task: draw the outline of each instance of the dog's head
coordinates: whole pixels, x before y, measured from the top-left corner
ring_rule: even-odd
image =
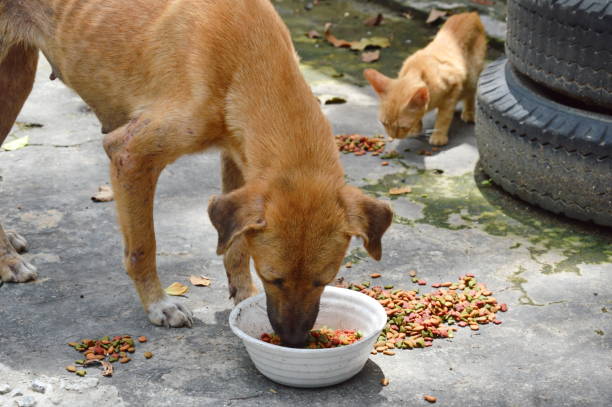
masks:
[[[365,195],[357,188],[344,185],[334,185],[323,179],[304,179],[303,182],[284,179],[265,187],[247,186],[211,200],[208,210],[211,220],[218,232],[218,254],[223,254],[237,237],[244,238],[266,293],[268,315],[272,326],[285,345],[299,347],[305,344],[308,331],[312,328],[318,314],[320,298],[325,285],[333,281],[340,267],[352,236],[360,236],[369,255],[379,261],[382,254],[381,237],[392,221],[392,212],[388,205]]]

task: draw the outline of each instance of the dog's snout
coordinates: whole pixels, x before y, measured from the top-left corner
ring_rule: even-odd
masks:
[[[269,319],[275,333],[279,335],[283,346],[294,347],[304,347],[306,344],[309,330],[313,327],[315,321],[318,314],[318,301],[315,307],[305,307],[298,304],[291,304],[294,306],[283,307],[285,312],[279,311],[279,307],[268,298],[268,305],[267,309]]]
[[[292,331],[280,334],[282,345],[295,348],[301,348],[305,346],[307,341],[307,331],[296,330]]]

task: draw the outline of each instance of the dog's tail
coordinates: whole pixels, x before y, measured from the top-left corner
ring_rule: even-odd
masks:
[[[23,43],[16,43],[9,45],[2,49],[3,43],[0,37],[0,145],[4,141],[32,88],[35,76],[38,58],[38,48]]]

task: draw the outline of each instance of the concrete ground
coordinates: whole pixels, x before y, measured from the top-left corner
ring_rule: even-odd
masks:
[[[232,307],[221,259],[215,255],[216,233],[205,212],[209,195],[219,193],[218,156],[214,152],[183,158],[165,170],[160,180],[155,209],[159,273],[164,287],[175,281],[190,285],[187,279],[190,274],[204,274],[213,280],[210,287],[192,287],[182,301],[195,312],[193,329],[166,329],[150,325],[121,263],[121,245],[113,203],[93,203],[89,197],[108,180],[108,168],[96,118],[75,94],[58,82],[48,81],[50,67],[42,60],[33,93],[23,109],[11,138],[29,135],[29,146],[12,152],[0,151],[0,193],[4,228],[19,230],[30,242],[30,251],[24,256],[38,268],[39,280],[29,284],[6,284],[0,288],[0,406],[11,406],[29,395],[41,405],[82,406],[133,406],[250,405],[284,406],[426,405],[422,395],[435,395],[442,406],[604,406],[612,403],[612,232],[560,218],[522,204],[486,182],[486,176],[478,171],[478,154],[471,124],[453,123],[450,145],[428,157],[417,152],[430,149],[423,139],[390,142],[387,148],[402,154],[383,167],[381,157],[341,155],[349,182],[394,205],[396,220],[383,239],[384,255],[379,263],[365,257],[357,241],[347,255],[354,267],[342,268],[339,275],[352,282],[368,281],[370,272],[382,273],[381,283],[412,289],[408,271],[414,269],[429,282],[454,280],[463,273],[474,272],[509,308],[500,326],[485,326],[479,331],[460,330],[453,340],[436,340],[431,348],[397,352],[396,356],[372,355],[361,373],[345,383],[324,389],[302,390],[279,386],[257,373],[240,340],[231,333],[227,320]],[[305,59],[304,72],[316,94],[345,97],[347,104],[323,106],[337,133],[381,134],[382,130],[377,121],[377,99],[369,89],[355,86],[346,78],[333,78]],[[63,370],[78,357],[65,342],[124,333],[149,336],[149,342],[139,346],[132,363],[117,366],[113,378],[103,377],[95,368],[83,379]],[[399,198],[388,196],[388,189],[402,184],[411,186],[414,192]],[[49,386],[44,394],[31,391],[31,381],[37,379]],[[153,351],[154,359],[144,360],[142,351]],[[384,376],[391,381],[386,388],[379,384]],[[431,129],[431,115],[425,123]]]

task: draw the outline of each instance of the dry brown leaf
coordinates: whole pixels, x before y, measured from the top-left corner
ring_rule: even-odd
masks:
[[[113,368],[112,364],[107,361],[103,360],[102,359],[101,363],[104,370],[102,374],[104,376],[109,377],[113,375]]]
[[[369,63],[378,61],[380,58],[380,50],[376,50],[372,51],[367,51],[362,53],[361,56],[361,60],[364,62]]]
[[[351,42],[344,40],[339,39],[332,34],[331,33],[331,28],[332,24],[330,23],[326,23],[324,33],[325,40],[326,40],[330,43],[335,47],[351,47]]]
[[[189,279],[191,283],[195,286],[203,286],[205,287],[210,285],[211,284],[211,280],[207,277],[203,276],[199,276],[191,275]]]
[[[427,24],[431,24],[435,22],[448,14],[446,11],[441,11],[436,9],[432,9],[426,21]]]
[[[346,99],[342,97],[338,96],[322,95],[321,94],[321,98],[325,101],[324,102],[325,105],[336,104],[342,104],[346,103]]]
[[[107,185],[103,185],[98,188],[98,192],[97,192],[91,197],[92,201],[97,202],[108,202],[113,201],[114,197],[114,195],[111,186]]]
[[[411,187],[407,186],[399,188],[392,188],[389,190],[389,194],[392,195],[400,195],[405,194],[413,192],[412,191]]]
[[[168,295],[175,296],[179,296],[183,295],[188,291],[188,287],[180,283],[176,282],[175,282],[165,289],[165,291]]]
[[[364,23],[367,26],[377,26],[381,24],[383,20],[383,16],[382,13],[377,14],[379,15],[373,16],[365,20]]]
[[[313,39],[321,38],[320,32],[319,34],[318,31],[314,30],[310,30],[306,35],[308,38]]]
[[[346,268],[352,268],[353,264],[350,260],[349,262],[348,262],[343,266]]]

